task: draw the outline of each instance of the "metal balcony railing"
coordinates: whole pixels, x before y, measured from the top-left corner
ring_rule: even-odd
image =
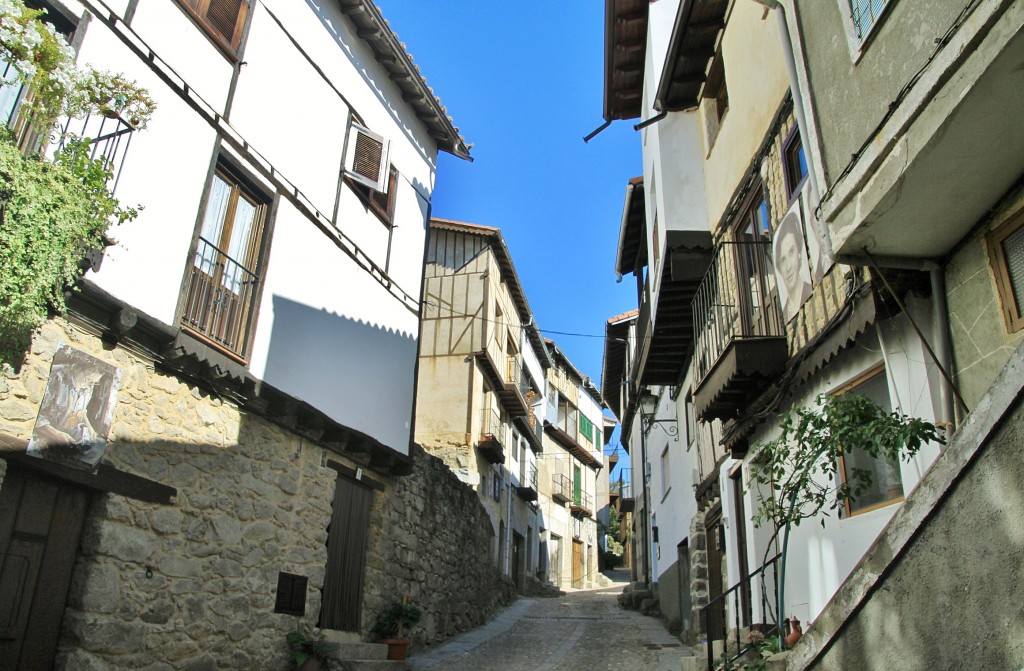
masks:
[[[771,258],[771,243],[766,241],[745,241],[741,242],[725,242],[720,244],[693,301],[694,332],[695,336],[694,362],[698,387],[721,356],[730,342],[734,339],[785,336],[784,322],[782,317]]]
[[[574,492],[573,495],[572,506],[591,513],[593,510],[593,499],[592,495],[586,492]]]
[[[527,399],[531,390],[529,381],[523,370],[521,358],[517,355],[507,355],[506,361],[505,382],[515,387],[524,400]]]
[[[490,436],[497,440],[504,441],[504,426],[501,421],[499,412],[493,408],[487,408],[481,411],[481,435],[486,436]]]
[[[755,624],[754,617],[758,617],[758,626],[766,636],[777,635],[779,631],[779,618],[777,612],[777,569],[780,555],[776,555],[747,577],[714,598],[700,610],[707,637],[707,671],[732,667],[732,663],[750,647],[742,637],[742,630]],[[713,641],[722,641],[722,658],[715,660]],[[759,605],[758,611],[754,610],[755,600]]]
[[[632,498],[631,477],[631,469],[625,468],[620,470],[617,478],[609,482],[609,490],[611,495],[623,498]]]
[[[52,127],[41,127],[30,111],[30,104],[35,92],[30,83],[19,82],[0,85],[0,120],[12,130],[15,144],[23,154],[28,155],[45,152],[49,155],[48,145],[53,145],[53,157],[66,147],[71,137],[90,140],[88,153],[91,160],[101,159],[110,175],[106,181],[111,192],[115,191],[124,159],[128,149],[134,128],[118,116],[89,115],[82,119],[62,118]],[[13,67],[4,57],[0,55],[0,73],[4,80],[14,76]]]
[[[249,337],[250,325],[259,283],[259,277],[205,239],[200,237],[190,275],[182,322],[188,328],[230,353],[244,359]]]
[[[555,473],[552,478],[552,497],[563,502],[567,502],[573,500],[573,488],[571,478],[563,474]]]
[[[535,490],[537,489],[537,483],[538,475],[536,466],[532,464],[528,464],[521,467],[520,477],[521,487],[529,488]]]

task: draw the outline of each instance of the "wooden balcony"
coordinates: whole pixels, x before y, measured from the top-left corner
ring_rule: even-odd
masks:
[[[784,372],[788,356],[788,349],[775,280],[770,261],[771,247],[767,241],[723,243],[718,249],[693,302],[694,328],[694,366],[697,383],[694,393],[694,413],[702,421],[735,419],[753,398]]]
[[[586,465],[593,466],[599,468],[603,467],[603,462],[594,456],[593,452],[580,444],[573,435],[567,432],[568,427],[561,427],[545,420],[544,425],[544,431],[556,442],[565,448],[571,454],[580,461]],[[576,428],[572,426],[571,430],[576,434]]]

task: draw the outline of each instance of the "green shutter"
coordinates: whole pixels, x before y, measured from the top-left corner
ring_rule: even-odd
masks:
[[[579,416],[579,432],[589,439],[592,439],[593,433],[594,425],[586,416],[581,413]]]

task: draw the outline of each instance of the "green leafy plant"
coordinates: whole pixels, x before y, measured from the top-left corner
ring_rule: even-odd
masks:
[[[395,602],[384,611],[379,614],[372,631],[378,637],[382,639],[393,638],[403,639],[406,633],[418,624],[422,616],[422,610],[411,601],[410,597],[406,596],[400,601]]]
[[[888,412],[862,394],[847,393],[842,395],[820,394],[814,408],[797,407],[781,418],[778,438],[754,446],[750,481],[756,487],[759,509],[753,520],[756,527],[771,524],[772,534],[765,551],[764,562],[773,551],[779,553],[779,537],[785,532],[781,550],[777,612],[781,612],[784,599],[786,550],[789,530],[804,520],[819,517],[822,527],[830,514],[869,489],[872,483],[871,473],[863,469],[852,469],[845,480],[838,477],[837,466],[840,457],[860,450],[873,457],[896,463],[901,459],[908,461],[928,442],[944,443],[942,430],[935,424],[897,412]]]
[[[0,361],[16,366],[27,347],[32,330],[46,318],[50,307],[60,311],[64,309],[64,288],[74,284],[82,272],[81,260],[88,251],[106,246],[105,232],[111,224],[130,220],[138,216],[135,208],[122,208],[104,185],[110,172],[102,161],[89,159],[89,140],[70,140],[52,163],[36,157],[25,157],[16,149],[7,132],[0,132]]]
[[[298,669],[310,659],[316,659],[322,664],[323,668],[329,668],[337,654],[337,645],[327,641],[322,633],[315,634],[305,629],[301,628],[287,634],[286,639],[290,656],[294,668]]]
[[[61,113],[73,117],[108,111],[118,114],[136,129],[144,128],[156,106],[146,91],[122,75],[99,71],[89,67],[80,68],[75,64],[76,55],[63,36],[45,21],[45,11],[27,8],[22,0],[0,0],[0,58],[10,65],[0,82],[6,84],[31,83],[31,89],[22,102],[22,114],[27,114],[38,128],[48,128]]]

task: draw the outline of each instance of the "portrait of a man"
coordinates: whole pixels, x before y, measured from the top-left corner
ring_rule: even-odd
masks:
[[[800,200],[796,199],[780,223],[773,237],[773,255],[774,267],[779,288],[779,295],[784,317],[787,322],[792,319],[811,293],[812,286],[806,246],[804,238],[800,205]]]
[[[94,470],[101,460],[112,421],[121,375],[120,369],[66,345],[61,345],[56,351],[28,450],[31,455],[83,469]]]

